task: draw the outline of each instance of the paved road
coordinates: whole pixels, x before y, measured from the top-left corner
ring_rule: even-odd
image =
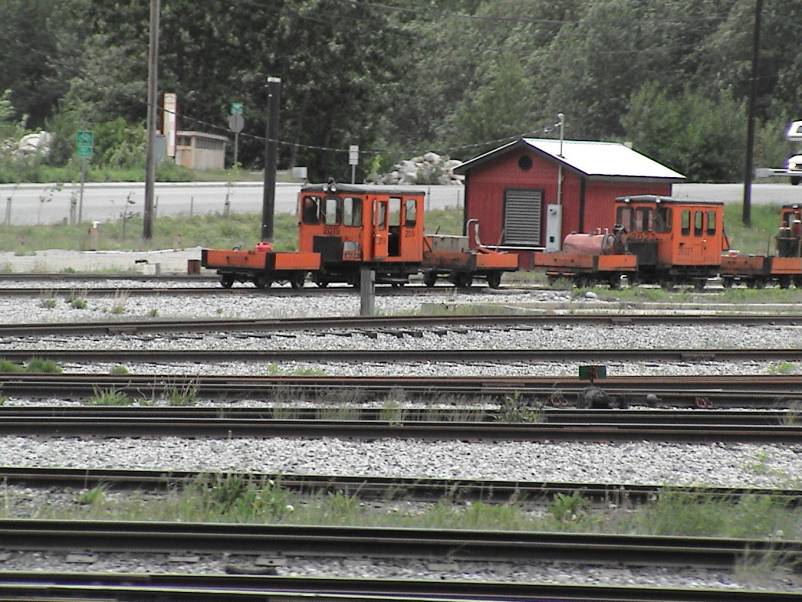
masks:
[[[156,183],[157,215],[202,214],[222,212],[227,194],[232,212],[261,212],[263,191],[262,182],[238,182],[230,188],[224,183]],[[11,223],[20,225],[61,223],[68,221],[72,194],[78,189],[77,185],[68,184],[60,191],[49,192],[53,185],[41,184],[24,184],[17,187],[10,185],[0,185],[0,223],[5,223],[6,210],[9,197],[11,197]],[[144,206],[144,185],[139,183],[115,183],[111,184],[88,184],[84,188],[83,219],[104,221],[119,218],[125,206],[131,211],[141,214]],[[429,192],[427,209],[462,206],[463,190],[462,186],[406,186]],[[296,209],[296,199],[300,184],[278,184],[276,192],[276,213],[294,213]],[[127,204],[129,196],[133,204]]]
[[[228,188],[225,183],[159,183],[156,187],[158,202],[157,215],[205,214],[223,211],[225,199],[228,192],[232,212],[260,212],[262,201],[262,182],[240,182]],[[71,194],[77,190],[77,185],[67,185],[60,191],[48,192],[52,185],[38,184],[24,184],[17,187],[13,185],[0,185],[0,223],[4,223],[5,210],[11,197],[11,223],[16,224],[50,224],[64,222],[68,219]],[[142,213],[144,198],[144,185],[137,183],[114,183],[110,184],[90,184],[85,187],[83,211],[84,220],[108,220],[120,217],[125,206],[137,213]],[[731,202],[741,202],[743,184],[678,184],[673,188],[676,197]],[[802,187],[788,184],[755,184],[753,188],[753,203],[802,204]],[[420,186],[414,187],[428,192],[427,209],[461,206],[463,201],[463,188],[455,186]],[[278,184],[276,194],[276,212],[294,213],[299,184]],[[129,195],[134,204],[127,205],[126,201]]]

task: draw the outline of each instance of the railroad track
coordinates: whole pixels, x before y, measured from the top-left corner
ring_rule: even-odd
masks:
[[[0,427],[0,434],[23,435],[122,437],[157,436],[210,437],[242,437],[389,438],[449,440],[580,441],[620,441],[641,440],[695,442],[741,442],[802,443],[802,426],[783,424],[715,424],[705,423],[627,422],[561,423],[405,421],[402,416],[381,420],[331,420],[323,418],[314,420],[199,417],[179,418],[171,416],[162,417],[144,407],[134,416],[79,416],[59,415],[53,416],[4,414]]]
[[[407,316],[310,318],[209,320],[154,320],[59,323],[34,323],[0,324],[0,336],[39,336],[45,334],[126,334],[148,332],[227,332],[247,330],[267,332],[271,331],[322,330],[330,329],[341,331],[350,329],[364,331],[407,328],[470,332],[483,328],[493,330],[530,329],[557,324],[584,324],[623,326],[658,324],[735,324],[761,326],[774,325],[802,326],[802,314],[758,314],[732,313],[678,314],[674,313],[652,314],[589,314],[515,314],[468,316]]]
[[[653,499],[663,491],[708,499],[735,500],[744,496],[766,495],[789,506],[796,506],[802,503],[802,489],[744,488],[617,483],[589,483],[380,477],[376,476],[312,475],[263,473],[205,472],[162,470],[143,470],[0,467],[0,482],[10,486],[49,488],[89,488],[100,486],[116,489],[162,491],[189,484],[210,483],[231,479],[258,484],[272,481],[284,489],[307,495],[338,492],[363,499],[393,500],[400,499],[424,502],[448,499],[456,501],[479,500],[489,503],[505,503],[547,499],[560,494],[569,495],[576,493],[587,499],[608,502],[632,501],[642,503]]]
[[[247,575],[201,575],[82,573],[0,572],[0,596],[5,600],[60,599],[120,599],[127,599],[159,602],[209,600],[220,602],[264,601],[270,599],[305,602],[312,598],[319,602],[389,602],[453,602],[457,600],[541,600],[597,602],[722,602],[777,602],[797,600],[799,594],[765,591],[725,590],[646,587],[523,583],[470,580],[390,579],[261,576]]]
[[[174,393],[233,399],[248,397],[262,399],[305,396],[333,401],[359,401],[366,398],[397,398],[467,403],[498,398],[553,405],[583,402],[590,383],[586,380],[569,377],[408,377],[386,376],[353,377],[345,376],[229,376],[221,375],[183,376],[164,374],[69,374],[0,373],[0,394],[34,397],[59,396],[64,398],[89,397],[105,392],[119,392],[134,398],[152,399],[160,395]],[[795,407],[802,397],[802,376],[737,376],[680,376],[610,377],[595,381],[595,386],[625,402],[690,407],[735,407],[764,408]]]
[[[802,559],[802,541],[603,534],[516,531],[487,531],[395,528],[236,524],[232,523],[202,523],[17,519],[0,519],[0,540],[6,550],[39,550],[78,549],[103,551],[148,552],[164,551],[223,552],[250,554],[279,553],[286,555],[317,556],[335,554],[346,556],[408,557],[462,560],[538,560],[639,565],[669,565],[721,568],[731,568],[740,559],[779,559],[792,564]]]
[[[497,423],[507,421],[505,410],[492,409],[456,408],[372,408],[328,405],[316,406],[282,406],[276,407],[235,407],[231,406],[197,407],[54,406],[0,406],[0,420],[16,420],[53,418],[86,419],[201,420],[224,419],[235,421],[287,421],[371,421],[398,422]],[[802,423],[802,413],[795,410],[689,410],[619,409],[615,410],[546,408],[539,410],[532,408],[534,419],[543,424],[578,424],[695,425],[728,426],[740,425],[755,426],[792,425],[796,422]]]
[[[325,288],[307,287],[296,289],[289,287],[274,287],[263,289],[252,287],[223,288],[219,285],[206,287],[196,286],[126,287],[70,287],[64,286],[36,288],[32,287],[0,287],[0,297],[96,297],[122,295],[129,297],[138,296],[200,296],[204,295],[227,296],[240,296],[246,295],[303,297],[310,296],[359,295],[359,289],[349,286],[333,286]],[[458,290],[454,286],[440,285],[431,288],[420,285],[409,285],[402,288],[378,286],[375,291],[376,296],[401,296],[445,294]],[[473,286],[458,289],[461,294],[482,293],[488,291],[486,286]]]
[[[227,349],[85,349],[10,349],[0,350],[0,358],[12,361],[27,361],[35,358],[76,362],[212,362],[217,363],[229,361],[264,362],[285,362],[292,361],[380,363],[411,362],[461,362],[465,363],[534,362],[559,362],[572,361],[605,362],[639,360],[643,362],[673,361],[677,362],[777,360],[802,361],[802,348],[752,349],[662,349],[656,348],[640,349],[634,348],[612,349],[455,349],[441,350],[419,349],[386,350],[368,349],[299,350]]]

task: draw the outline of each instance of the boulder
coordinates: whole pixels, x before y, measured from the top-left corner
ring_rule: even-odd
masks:
[[[23,157],[35,154],[45,155],[49,153],[52,142],[52,135],[44,131],[39,131],[41,132],[28,134],[22,137],[18,144],[16,154]]]

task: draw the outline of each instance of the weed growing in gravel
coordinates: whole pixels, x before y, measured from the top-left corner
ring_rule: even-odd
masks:
[[[62,367],[54,361],[40,358],[32,358],[27,364],[25,370],[32,373],[53,373],[57,374],[63,371]]]
[[[0,396],[0,407],[4,406],[7,402],[9,398],[6,396]]]
[[[123,314],[126,310],[126,305],[128,298],[128,293],[125,291],[120,291],[115,294],[113,303],[110,311],[113,314]]]
[[[326,376],[327,374],[326,370],[322,368],[312,367],[303,367],[285,368],[274,362],[272,362],[267,365],[267,376]]]
[[[516,391],[511,395],[505,396],[499,409],[497,421],[501,422],[520,423],[536,423],[543,422],[543,415],[541,409],[530,407],[522,397],[520,391]]]
[[[152,318],[155,318],[159,316],[159,310],[156,308],[154,308],[150,310],[147,315]]]
[[[775,374],[779,375],[790,374],[794,372],[795,367],[794,363],[786,361],[781,361],[769,365],[767,370],[769,374]]]
[[[53,292],[51,291],[46,291],[41,295],[40,299],[39,306],[46,309],[52,309],[56,307],[57,302]]]
[[[406,411],[398,400],[390,398],[385,401],[381,409],[380,416],[380,420],[388,422],[392,426],[398,426],[404,423]]]
[[[82,492],[77,497],[76,502],[81,505],[87,506],[100,507],[106,502],[106,493],[105,488],[101,485]]]
[[[84,297],[70,297],[67,301],[70,306],[74,309],[86,309],[88,305],[88,300]]]
[[[129,396],[124,393],[114,389],[106,389],[94,388],[93,392],[93,396],[86,400],[86,405],[99,406],[126,406],[130,405],[134,402]]]
[[[0,359],[0,373],[15,373],[24,371],[24,366],[4,359]]]
[[[185,385],[178,385],[170,386],[165,389],[165,397],[169,406],[187,406],[194,405],[197,401],[198,387],[196,382],[190,382]]]
[[[128,375],[129,371],[126,366],[122,365],[116,365],[111,368],[109,373],[112,375]]]

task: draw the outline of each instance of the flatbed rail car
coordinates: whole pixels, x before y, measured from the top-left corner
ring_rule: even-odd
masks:
[[[583,286],[597,282],[608,282],[614,289],[620,285],[621,276],[626,274],[632,283],[659,283],[666,289],[678,284],[692,284],[699,289],[703,288],[708,278],[718,274],[721,262],[721,253],[727,246],[723,225],[723,202],[689,201],[653,195],[637,195],[617,198],[615,205],[616,224],[611,230],[582,234],[572,233],[565,238],[562,251],[535,253],[535,268],[544,269],[551,280],[560,277],[573,279],[577,285]]]
[[[722,256],[721,274],[723,285],[729,287],[736,283],[742,283],[751,288],[764,288],[767,284],[776,283],[782,288],[789,288],[792,283],[798,287],[802,286],[802,210],[799,205],[783,205],[780,212],[780,223],[776,237],[776,255],[772,256],[752,255],[733,253]]]
[[[338,281],[358,286],[362,266],[374,270],[378,284],[404,285],[412,274],[423,274],[426,284],[432,286],[439,276],[447,278],[459,286],[469,286],[476,277],[485,278],[490,286],[499,287],[503,272],[517,270],[517,257],[512,254],[469,248],[468,237],[424,236],[424,195],[422,191],[342,185],[332,183],[303,186],[298,195],[298,252],[274,251],[269,243],[260,243],[250,250],[228,250],[206,249],[202,251],[201,266],[217,270],[223,287],[230,287],[235,282],[252,282],[258,287],[268,287],[274,282],[288,281],[295,288],[303,287],[307,274],[321,288]]]

